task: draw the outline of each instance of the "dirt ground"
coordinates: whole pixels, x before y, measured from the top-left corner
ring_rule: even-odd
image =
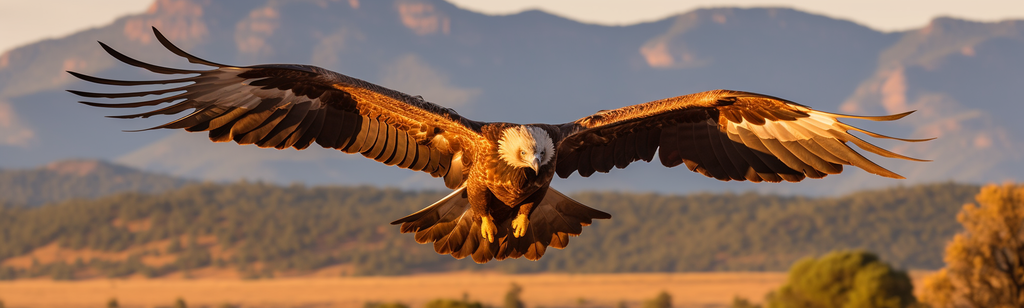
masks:
[[[643,301],[654,297],[663,290],[671,293],[675,307],[725,307],[737,294],[760,303],[764,295],[784,282],[785,272],[729,272],[722,273],[634,274],[547,274],[513,275],[490,273],[451,273],[388,277],[310,277],[245,280],[227,278],[97,279],[77,281],[55,281],[46,279],[5,281],[0,282],[0,298],[8,308],[33,307],[104,307],[110,298],[116,298],[122,307],[146,307],[171,306],[177,298],[183,298],[190,307],[220,307],[226,303],[246,307],[348,307],[361,308],[367,302],[402,302],[414,308],[422,307],[430,300],[440,298],[462,298],[467,294],[469,299],[500,307],[504,296],[512,282],[523,286],[522,298],[528,307],[612,308],[624,302],[630,308],[640,307]]]

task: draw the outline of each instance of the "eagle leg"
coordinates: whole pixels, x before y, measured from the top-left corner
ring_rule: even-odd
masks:
[[[544,187],[539,189],[532,195],[525,200],[518,208],[518,213],[512,222],[511,225],[513,229],[513,235],[516,239],[525,236],[529,223],[529,219],[538,203],[543,200],[547,192],[547,187]]]
[[[514,230],[513,236],[517,238],[523,237],[526,233],[527,228],[529,223],[528,215],[520,212],[517,216],[512,222],[511,224]]]
[[[497,227],[494,223],[493,220],[489,214],[486,214],[481,217],[481,224],[480,228],[482,235],[489,243],[493,243],[497,232]]]

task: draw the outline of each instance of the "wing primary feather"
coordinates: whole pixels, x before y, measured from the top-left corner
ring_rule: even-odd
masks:
[[[849,164],[849,161],[834,155],[830,152],[821,146],[817,140],[819,138],[830,138],[828,137],[815,136],[810,139],[804,139],[798,140],[806,149],[810,151],[815,155],[828,162],[841,165],[845,164]]]
[[[803,143],[798,141],[807,141],[804,139],[800,139],[797,141],[780,141],[779,143],[800,160],[815,170],[827,174],[836,174],[841,172],[842,168],[837,168],[831,163],[819,157],[813,152],[805,147]]]
[[[229,117],[226,121],[230,121],[233,117],[234,114],[238,114],[241,108],[235,107],[225,107],[223,111],[218,114],[214,117],[208,120],[197,124],[190,127],[185,128],[186,131],[193,132],[208,131],[217,128],[211,126],[215,122],[219,124],[223,122],[222,118]],[[241,111],[244,113],[245,109]]]
[[[836,124],[841,128],[847,130],[854,130],[868,135],[872,137],[886,139],[891,139],[908,142],[920,142],[929,141],[937,138],[915,139],[910,139],[893,137],[880,134],[876,133],[856,127],[837,121]]]
[[[180,99],[187,98],[192,95],[188,92],[172,96],[160,98],[152,100],[132,103],[107,103],[81,102],[80,103],[95,107],[114,108],[133,108],[140,107],[157,105],[162,103],[174,101]]]
[[[636,134],[630,132],[618,138],[614,144],[615,166],[621,169],[626,168],[629,164],[635,160],[636,152],[634,147],[635,147]]]
[[[646,131],[646,134],[641,133],[637,138],[638,145],[637,152],[639,157],[646,162],[652,161],[654,157],[660,141],[661,129],[657,128],[651,128]],[[645,137],[642,144],[641,141],[641,137]]]
[[[293,105],[289,112],[267,133],[268,134],[257,143],[261,146],[272,147],[279,149],[287,148],[291,146],[287,141],[290,135],[296,131],[302,123],[312,104],[310,100]]]
[[[772,153],[759,138],[750,131],[744,128],[739,128],[738,131],[744,145],[751,148],[753,153],[767,166],[776,174],[784,180],[791,182],[796,182],[800,181],[804,178],[804,174],[790,167],[778,157],[772,154]]]
[[[357,118],[358,124],[358,129],[354,131],[354,135],[350,144],[340,149],[344,152],[352,154],[359,153],[364,144],[369,142],[373,142],[372,137],[370,134],[370,128],[371,122],[370,118],[364,115],[360,115],[349,113]]]
[[[842,140],[851,142],[860,148],[884,157],[904,159],[906,160],[922,162],[929,162],[930,160],[917,159],[894,153],[885,149],[881,148],[850,134],[846,134],[830,130],[833,136]]]
[[[325,114],[325,118],[322,123],[322,127],[315,140],[317,144],[324,148],[337,148],[338,146],[336,143],[338,137],[341,133],[341,126],[338,120],[343,118],[345,112],[337,109],[328,107],[324,110]]]
[[[79,96],[93,98],[115,98],[136,97],[140,97],[150,95],[158,95],[173,92],[186,90],[194,85],[187,85],[180,87],[147,91],[134,92],[112,93],[100,93],[88,92],[73,90],[66,90],[66,91]]]
[[[832,138],[823,137],[819,137],[818,142],[824,148],[837,156],[849,161],[851,165],[861,168],[870,173],[892,178],[903,179],[903,177],[880,166],[869,160],[840,141]]]
[[[731,145],[732,141],[726,137],[722,131],[710,126],[707,130],[711,144],[717,155],[716,156],[731,179],[741,181],[747,178],[747,170],[750,169],[749,165]]]
[[[232,135],[234,141],[239,142],[247,134],[258,127],[276,111],[274,110],[269,109],[256,112],[251,112],[245,116],[238,119],[236,123],[232,125],[230,134]],[[249,143],[240,143],[244,145]]]
[[[591,159],[593,147],[586,147],[580,154],[578,166],[578,170],[579,174],[583,177],[588,177],[594,173],[595,171],[592,164]]]
[[[658,155],[663,166],[670,168],[677,166],[687,159],[694,160],[697,154],[696,151],[697,145],[685,142],[693,139],[691,135],[693,131],[693,127],[692,123],[678,123],[678,124],[662,129],[660,140],[666,141],[664,145],[661,145]]]
[[[293,147],[299,150],[302,150],[310,146],[315,138],[319,135],[322,129],[324,120],[326,119],[327,109],[314,109],[310,111],[314,113],[313,122],[308,126],[294,144]]]
[[[287,138],[280,143],[276,148],[279,149],[284,149],[288,147],[293,147],[305,134],[308,129],[316,119],[319,110],[311,106],[303,114],[300,121],[294,130],[288,134]],[[295,148],[301,150],[302,148],[297,147]]]
[[[143,62],[127,56],[115,50],[102,42],[99,42],[102,48],[109,54],[118,60],[127,64],[133,66],[145,69],[155,73],[166,74],[198,74],[202,71],[185,70],[163,67]]]
[[[252,109],[240,107],[237,107],[219,117],[210,121],[210,126],[208,130],[213,130],[218,129],[227,125],[229,129],[230,125],[227,124],[233,124],[235,121],[249,113]]]
[[[362,116],[355,113],[345,111],[343,114],[343,121],[341,124],[341,130],[336,143],[339,150],[349,148],[358,136],[358,131],[356,130],[362,126]]]
[[[143,81],[132,81],[118,80],[95,77],[71,71],[66,72],[77,78],[90,82],[99,84],[123,86],[149,85],[193,82],[197,82],[203,79],[199,76],[188,77],[176,79]]]
[[[834,117],[860,119],[874,121],[891,121],[898,120],[902,118],[915,112],[916,110],[891,115],[881,116],[862,116],[850,115],[834,113],[819,111],[815,110],[814,112],[820,113]]]
[[[813,178],[820,178],[824,176],[824,174],[822,174],[799,158],[786,147],[778,139],[760,139],[762,143],[766,146],[773,155],[777,157],[789,167],[792,169],[803,173],[807,176]]]
[[[262,148],[268,147],[268,146],[260,143],[275,126],[289,113],[293,106],[289,105],[289,107],[277,109],[258,126],[254,129],[244,134],[244,136],[239,140],[235,140],[242,144],[255,144]]]
[[[706,171],[706,176],[713,177],[719,180],[728,180],[732,178],[726,171],[724,166],[719,161],[719,156],[725,153],[717,153],[710,136],[711,132],[709,132],[712,128],[704,122],[693,123],[692,146],[696,148],[700,160],[699,163]]]
[[[249,110],[240,108],[243,112],[243,113],[228,121],[219,127],[211,129],[208,135],[210,140],[214,142],[225,142],[232,141],[234,138],[232,131],[234,126]]]
[[[782,179],[755,153],[756,151],[745,145],[739,135],[729,134],[729,138],[732,142],[729,144],[734,147],[735,151],[740,154],[754,170],[762,180],[772,182],[780,182]]]
[[[126,130],[126,132],[138,132],[163,128],[184,128],[196,125],[203,121],[208,120],[216,116],[216,112],[223,112],[222,108],[212,105],[196,110],[190,114],[170,122],[157,126],[149,128],[137,130]]]
[[[591,163],[593,166],[595,171],[603,173],[607,173],[614,167],[613,154],[612,152],[613,150],[612,144],[605,144],[607,145],[598,146],[594,147],[591,153]]]
[[[160,43],[167,49],[173,53],[177,55],[188,59],[189,62],[199,64],[218,67],[224,67],[229,66],[201,59],[186,52],[174,45],[159,32],[156,27],[152,27],[153,32]]]

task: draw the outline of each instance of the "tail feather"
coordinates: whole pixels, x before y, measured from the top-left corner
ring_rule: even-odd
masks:
[[[415,233],[415,238],[418,243],[433,243],[435,251],[440,254],[450,254],[459,260],[472,254],[478,263],[483,263],[493,258],[490,245],[480,245],[480,243],[486,243],[481,234],[479,221],[474,221],[465,186],[463,186],[442,199],[423,209],[393,222],[391,224],[401,224],[400,229],[402,233]]]
[[[401,233],[415,233],[415,240],[420,243],[433,242],[435,251],[440,254],[449,254],[459,259],[471,256],[476,263],[485,263],[493,259],[518,258],[524,256],[530,260],[537,260],[542,257],[548,246],[561,249],[568,245],[568,237],[580,235],[583,226],[591,225],[593,219],[605,219],[612,218],[610,214],[588,207],[551,188],[548,189],[543,199],[534,209],[525,236],[518,238],[513,236],[511,223],[517,211],[511,210],[494,216],[498,229],[494,243],[487,242],[480,233],[480,222],[472,212],[465,189],[462,187],[435,203],[417,212],[392,222],[392,224],[401,224]]]
[[[594,209],[580,203],[549,187],[543,199],[535,208],[529,217],[530,221],[525,236],[518,238],[507,236],[500,238],[500,246],[495,258],[499,260],[524,256],[530,260],[538,260],[543,256],[548,246],[560,249],[567,247],[570,236],[577,236],[582,233],[582,227],[590,225],[594,219],[610,219],[611,215],[602,211]],[[512,230],[511,222],[514,217],[510,217],[500,225],[499,230]]]

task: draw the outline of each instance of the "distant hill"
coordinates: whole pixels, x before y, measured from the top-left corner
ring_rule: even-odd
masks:
[[[68,160],[54,162],[38,168],[30,169],[0,170],[0,203],[33,206],[76,198],[89,199],[117,193],[130,192],[148,193],[165,191],[179,188],[190,181],[179,178],[147,172],[132,168],[95,160]]]
[[[92,200],[81,199],[31,208],[0,206],[0,279],[41,276],[62,279],[139,275],[153,277],[221,268],[243,277],[278,277],[331,269],[335,275],[390,275],[459,270],[587,272],[781,271],[800,258],[839,249],[862,248],[877,252],[884,259],[902,268],[933,269],[941,267],[943,247],[960,228],[955,218],[958,210],[978,192],[978,186],[948,183],[865,191],[834,198],[787,197],[752,193],[671,195],[596,192],[576,194],[575,199],[613,214],[613,219],[597,221],[562,250],[550,249],[540,261],[509,260],[481,265],[435,253],[430,245],[422,245],[387,223],[421,208],[444,196],[445,192],[415,192],[367,187],[331,187],[279,186],[255,183],[218,184],[204,183],[156,194],[123,193]]]
[[[917,113],[895,123],[851,123],[899,137],[939,139],[915,144],[877,143],[935,163],[915,163],[870,156],[884,166],[908,177],[907,181],[888,180],[856,170],[822,180],[793,184],[722,183],[680,168],[666,169],[657,164],[639,164],[584,180],[556,181],[553,185],[568,192],[590,189],[675,193],[734,190],[796,194],[835,195],[864,189],[950,180],[975,183],[1019,178],[1024,172],[1022,125],[1015,117],[1023,106],[1014,91],[1024,82],[1024,22],[1012,20],[988,24],[940,17],[921,29],[885,34],[852,22],[781,8],[720,8],[696,10],[654,22],[618,27],[583,24],[539,11],[529,11],[507,16],[490,16],[467,11],[440,0],[322,1],[277,0],[245,1],[157,0],[147,12],[121,18],[109,25],[17,48],[0,54],[0,158],[0,168],[23,168],[75,157],[95,157],[145,170],[192,178],[233,181],[243,179],[290,183],[394,186],[409,189],[441,189],[443,184],[422,174],[389,167],[359,157],[322,149],[278,151],[208,142],[203,135],[163,130],[127,134],[120,130],[149,127],[162,119],[124,121],[101,118],[111,112],[72,103],[78,99],[63,90],[110,91],[77,81],[63,71],[70,70],[116,79],[155,78],[139,69],[118,63],[95,44],[98,39],[135,58],[165,65],[194,67],[159,47],[149,29],[156,25],[175,43],[199,57],[230,64],[287,63],[314,64],[415,95],[454,109],[473,120],[565,123],[601,110],[718,88],[754,91],[787,98],[822,110],[849,113],[882,114],[918,109]]]

